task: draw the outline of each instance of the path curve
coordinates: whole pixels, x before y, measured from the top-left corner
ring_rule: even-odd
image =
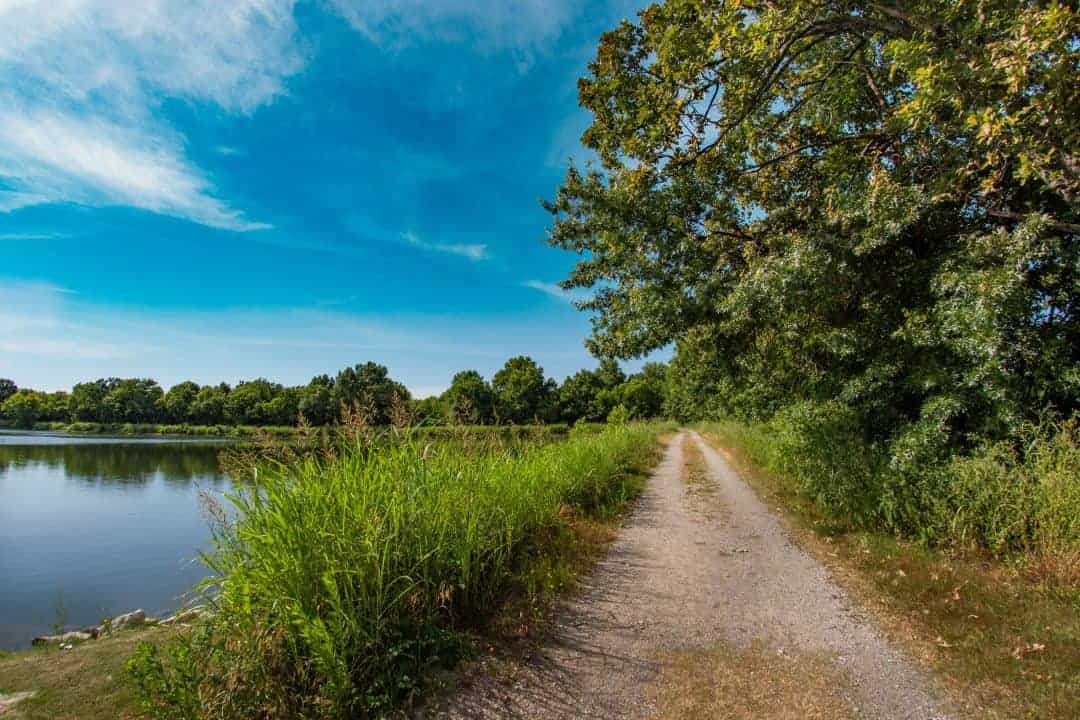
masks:
[[[763,646],[779,652],[826,654],[847,679],[842,695],[858,717],[921,720],[949,717],[935,700],[932,682],[889,645],[867,616],[857,609],[817,561],[793,545],[786,530],[724,459],[695,433],[681,433],[669,443],[634,510],[628,515],[617,539],[581,589],[557,608],[550,638],[525,662],[493,659],[465,677],[463,688],[426,714],[430,717],[457,718],[617,719],[648,718],[656,712],[649,689],[658,681],[664,652],[715,648],[719,642],[737,648]],[[721,513],[694,512],[683,477],[683,437],[700,447]]]

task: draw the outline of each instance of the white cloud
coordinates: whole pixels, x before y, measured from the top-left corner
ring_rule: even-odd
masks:
[[[327,0],[357,30],[378,43],[400,46],[409,44],[418,39],[436,39],[450,41],[467,41],[491,50],[510,50],[527,54],[544,48],[559,36],[575,15],[578,4],[558,0],[420,0]]]
[[[72,236],[66,233],[44,232],[11,232],[7,233],[0,233],[0,241],[41,241],[67,238]]]
[[[403,241],[413,246],[429,251],[456,255],[468,258],[473,261],[482,261],[490,258],[486,244],[468,244],[454,243],[446,244],[434,243],[423,240],[411,232],[406,232],[401,235]]]
[[[295,38],[294,0],[139,0],[0,0],[0,181],[8,188],[0,191],[0,212],[48,202],[73,202],[96,205],[122,204],[233,230],[255,230],[267,225],[247,220],[222,198],[210,179],[187,159],[183,139],[154,115],[165,98],[211,103],[229,112],[249,113],[286,92],[285,80],[303,67],[305,56]]]
[[[140,111],[149,97],[161,95],[212,102],[230,111],[249,112],[284,92],[284,79],[303,68],[304,56],[295,40],[294,0],[150,0],[9,0],[0,3],[0,63],[22,75],[4,80],[38,96],[62,95],[78,101],[104,100],[108,105],[130,105],[129,110]]]
[[[522,284],[525,286],[544,293],[558,300],[569,303],[579,302],[588,299],[588,295],[586,291],[580,289],[574,290],[567,290],[554,283],[550,283],[537,280],[531,280]]]
[[[41,201],[72,202],[90,205],[125,205],[184,218],[206,225],[239,231],[265,229],[267,225],[246,220],[241,213],[214,196],[213,184],[183,160],[178,141],[168,137],[148,135],[141,130],[46,110],[18,111],[0,108],[0,176],[11,178],[14,184],[30,189]]]

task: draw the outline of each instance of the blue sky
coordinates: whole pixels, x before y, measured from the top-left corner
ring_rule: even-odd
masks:
[[[474,367],[489,377],[511,354],[531,354],[557,379],[594,362],[583,348],[589,321],[556,286],[575,259],[543,243],[549,218],[538,202],[555,194],[568,160],[588,157],[577,141],[589,118],[576,104],[576,82],[594,53],[599,34],[637,11],[634,2],[424,0],[270,0],[125,2],[121,0],[0,0],[0,375],[27,387],[62,389],[81,379],[110,375],[156,377],[166,386],[184,379],[215,383],[262,376],[294,384],[366,359],[382,362],[419,396],[442,390],[455,370]]]

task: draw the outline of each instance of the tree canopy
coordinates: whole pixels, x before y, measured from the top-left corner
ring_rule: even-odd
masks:
[[[372,424],[410,421],[427,425],[553,422],[561,419],[570,422],[583,418],[602,422],[617,403],[626,404],[632,417],[654,417],[662,411],[659,403],[631,399],[642,397],[642,382],[652,388],[663,366],[648,364],[641,372],[628,377],[614,360],[604,360],[597,369],[582,372],[593,381],[570,393],[579,374],[566,380],[562,392],[532,359],[521,356],[510,360],[497,374],[494,388],[476,369],[456,372],[448,389],[440,396],[412,400],[405,386],[391,377],[387,367],[369,361],[344,369],[335,377],[325,374],[314,376],[306,385],[288,386],[262,378],[240,382],[234,387],[226,383],[204,386],[185,380],[164,391],[155,380],[135,378],[104,378],[76,384],[71,392],[46,393],[16,388],[0,401],[0,421],[28,428],[38,421],[168,424],[282,426],[295,425],[301,416],[311,425],[322,426],[340,422],[343,409],[358,411]],[[9,386],[0,381],[0,390]]]
[[[583,255],[564,285],[596,289],[582,307],[595,313],[590,349],[602,356],[633,357],[676,343],[676,356],[668,380],[670,408],[682,417],[725,414],[766,416],[794,400],[839,401],[856,410],[868,434],[927,433],[927,443],[945,445],[1006,435],[1045,410],[1071,415],[1080,401],[1080,319],[1077,314],[1080,175],[1080,26],[1073,6],[1055,2],[924,0],[901,4],[860,2],[718,2],[666,0],[605,35],[578,92],[594,120],[582,139],[599,156],[599,167],[572,168],[549,209],[555,218],[550,243]]]
[[[550,421],[553,408],[553,398],[556,388],[555,381],[545,377],[543,369],[531,358],[526,356],[518,356],[508,360],[502,369],[494,374],[492,384],[499,418],[504,421],[517,424],[531,423],[538,420]]]

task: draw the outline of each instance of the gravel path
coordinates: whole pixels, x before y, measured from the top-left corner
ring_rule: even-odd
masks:
[[[672,441],[620,534],[582,589],[558,609],[550,636],[528,660],[491,659],[465,676],[463,688],[427,715],[444,718],[649,718],[654,712],[649,689],[659,677],[664,652],[714,648],[721,643],[739,649],[753,645],[780,652],[826,654],[849,680],[839,691],[858,717],[921,720],[947,717],[935,702],[928,679],[912,668],[830,580],[823,567],[791,543],[783,527],[725,461],[694,432]],[[721,513],[695,513],[683,480],[683,437],[700,446]]]

